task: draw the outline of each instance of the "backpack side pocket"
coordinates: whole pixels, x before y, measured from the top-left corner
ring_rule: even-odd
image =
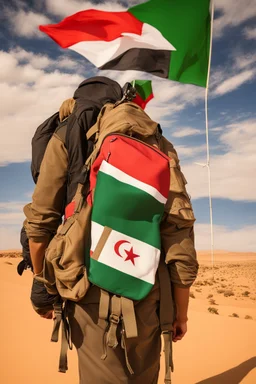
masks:
[[[40,280],[43,281],[49,293],[54,294],[59,293],[62,298],[77,302],[84,296],[89,288],[89,282],[87,277],[87,273],[85,265],[86,251],[90,245],[89,243],[90,233],[91,207],[85,201],[80,211],[70,216],[60,228],[48,246],[45,256],[43,276]]]

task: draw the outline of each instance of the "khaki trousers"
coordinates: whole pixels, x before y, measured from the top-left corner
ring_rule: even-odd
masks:
[[[117,338],[119,342],[118,346],[114,349],[108,347],[104,347],[104,336],[106,328],[106,323],[103,319],[99,321],[99,309],[100,289],[95,286],[91,287],[83,300],[78,303],[69,303],[69,319],[71,327],[72,341],[77,350],[78,356],[80,384],[157,384],[160,365],[160,360],[161,342],[158,311],[159,311],[159,285],[157,282],[146,299],[140,301],[135,304],[135,311],[138,330],[138,338],[126,339],[126,343],[128,359],[134,373],[132,376],[127,369],[124,350],[121,346],[121,325],[117,330]],[[107,355],[105,359],[100,359],[104,353],[106,348]]]

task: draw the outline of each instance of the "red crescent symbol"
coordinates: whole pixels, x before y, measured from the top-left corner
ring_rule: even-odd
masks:
[[[122,257],[119,251],[120,246],[125,243],[131,243],[128,241],[123,240],[119,241],[115,244],[114,249],[115,253],[120,257]]]

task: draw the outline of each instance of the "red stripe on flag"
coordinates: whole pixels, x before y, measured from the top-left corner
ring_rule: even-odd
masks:
[[[109,159],[108,162],[115,167],[136,179],[153,187],[159,191],[164,197],[168,197],[170,182],[170,173],[166,178],[166,173],[163,169],[169,168],[169,157],[157,149],[153,150],[150,147],[146,146],[139,142],[128,137],[120,136],[114,134],[107,137],[104,141],[100,150],[100,154],[92,166],[90,176],[90,189],[93,190],[96,185],[97,174],[103,160]],[[154,167],[154,171],[152,172],[153,167]]]
[[[148,102],[154,98],[154,97],[153,93],[150,94],[146,100],[143,100],[141,96],[137,93],[135,99],[134,97],[133,102],[140,106],[143,110],[144,110]]]
[[[48,35],[63,48],[67,48],[82,41],[111,41],[121,37],[123,33],[131,33],[141,35],[143,23],[130,13],[128,12],[110,12],[93,10],[82,11],[66,18],[58,24],[54,24],[42,26],[38,26],[40,30]]]

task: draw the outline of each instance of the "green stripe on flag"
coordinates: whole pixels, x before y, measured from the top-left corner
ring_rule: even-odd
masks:
[[[137,92],[143,100],[146,100],[152,93],[152,85],[150,80],[136,80],[132,82],[132,83],[135,88]]]
[[[147,296],[147,295],[152,289],[153,285],[140,279],[136,278],[132,276],[110,267],[102,263],[91,258],[90,261],[90,267],[88,277],[90,282],[100,287],[116,294],[130,298],[136,300],[140,300]]]
[[[150,0],[150,1],[140,4],[129,9],[130,12],[141,21],[149,24],[157,28],[168,41],[175,47],[176,51],[171,51],[171,59],[168,79],[186,83],[191,83],[205,87],[207,79],[210,41],[210,14],[209,10],[210,4],[210,0]]]
[[[92,221],[111,228],[126,235],[147,243],[161,250],[161,245],[159,225],[164,209],[164,205],[155,199],[149,194],[137,188],[119,181],[111,176],[99,171],[97,177],[97,184],[94,197],[92,216]]]

